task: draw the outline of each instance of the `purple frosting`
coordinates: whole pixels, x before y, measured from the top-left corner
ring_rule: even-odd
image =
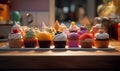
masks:
[[[78,32],[79,36],[85,33],[88,33],[88,31],[86,27],[85,26],[81,26],[79,31]]]
[[[69,33],[67,37],[69,38],[67,39],[74,40],[78,40],[79,39],[79,35],[78,34],[73,32],[74,33]]]

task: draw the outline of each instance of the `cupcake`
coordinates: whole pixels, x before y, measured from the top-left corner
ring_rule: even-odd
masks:
[[[38,41],[40,48],[50,48],[51,43],[52,39],[52,37],[50,33],[46,32],[42,32],[39,34]]]
[[[80,26],[80,30],[78,32],[79,36],[80,36],[85,33],[88,33],[88,31],[86,27],[84,26]]]
[[[35,48],[37,45],[38,40],[37,39],[35,34],[32,29],[29,29],[26,33],[24,37],[24,44],[25,48]]]
[[[71,32],[77,32],[78,31],[78,27],[76,26],[75,22],[71,22],[71,24],[69,30]]]
[[[16,24],[12,27],[12,29],[9,35],[8,34],[8,39],[9,47],[12,48],[21,48],[23,44],[23,37],[21,32],[21,28],[20,25]]]
[[[94,43],[97,49],[98,48],[108,48],[109,42],[109,35],[106,33],[102,31],[104,30],[100,30],[99,32],[95,34],[95,39]]]
[[[88,33],[83,33],[85,34],[81,35],[79,39],[80,39],[81,48],[92,48],[93,42],[93,37]]]
[[[57,32],[54,37],[53,39],[55,47],[56,48],[65,48],[67,39],[67,37],[64,33],[60,32]]]
[[[74,33],[69,33],[68,36],[68,45],[70,48],[73,47],[79,47],[79,35],[77,33],[73,32]]]

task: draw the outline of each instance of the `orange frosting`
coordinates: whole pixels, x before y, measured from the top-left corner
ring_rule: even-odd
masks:
[[[50,33],[46,32],[41,32],[39,35],[38,40],[43,41],[51,41],[52,39],[52,35]]]

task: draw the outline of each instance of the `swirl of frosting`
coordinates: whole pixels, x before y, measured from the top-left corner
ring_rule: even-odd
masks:
[[[10,33],[8,36],[8,39],[12,40],[13,39],[22,39],[22,37],[21,33],[13,33],[15,34]]]
[[[68,34],[68,39],[73,40],[78,40],[79,39],[79,35],[76,33],[72,33]]]
[[[15,29],[19,31],[17,32],[21,32],[22,31],[22,27],[20,25],[16,24],[14,25],[13,26],[11,32],[11,33],[15,33],[12,31]]]
[[[35,34],[32,29],[29,29],[26,33],[25,38],[34,38],[35,36]]]
[[[59,32],[60,33],[56,33],[54,37],[54,41],[66,41],[67,40],[67,36],[63,33]]]
[[[99,31],[99,32],[95,34],[95,38],[98,39],[109,39],[109,34],[105,33],[106,32]]]

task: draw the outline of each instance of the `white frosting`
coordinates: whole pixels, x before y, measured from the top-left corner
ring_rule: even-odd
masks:
[[[16,24],[14,25],[13,26],[11,32],[12,34],[14,29],[15,29],[19,31],[20,33],[22,30],[22,29],[20,25]]]
[[[67,40],[67,36],[63,33],[59,33],[61,34],[56,34],[54,37],[54,41],[66,41]]]
[[[96,39],[109,39],[109,35],[106,33],[96,33],[95,36]]]
[[[8,39],[12,40],[13,39],[21,39],[22,37],[21,33],[17,33],[11,34],[11,32],[8,36]]]

